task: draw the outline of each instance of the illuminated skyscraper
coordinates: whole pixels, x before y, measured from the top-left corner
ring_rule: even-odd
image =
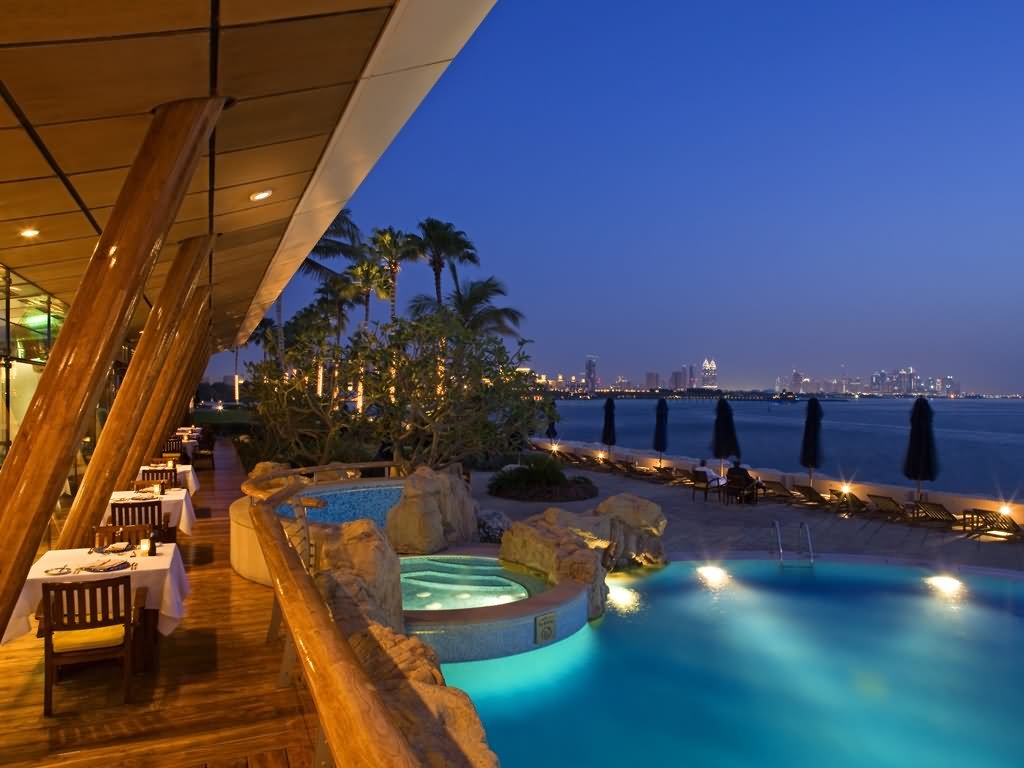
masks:
[[[596,390],[598,381],[597,370],[597,357],[593,355],[588,355],[585,360],[585,367],[584,376],[585,388],[587,392],[593,394]]]
[[[656,372],[647,372],[645,375],[645,388],[650,390],[652,389],[660,389],[660,375]]]
[[[712,359],[705,358],[702,365],[702,387],[712,389],[717,388],[717,367],[716,362]]]

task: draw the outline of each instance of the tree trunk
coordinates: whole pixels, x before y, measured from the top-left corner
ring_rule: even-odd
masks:
[[[396,318],[397,294],[397,278],[398,268],[391,268],[390,315],[390,320],[393,324]]]
[[[275,304],[275,320],[276,326],[275,331],[276,337],[277,355],[282,372],[286,372],[285,351],[285,345],[283,321],[283,309],[282,298],[280,295]]]
[[[364,330],[368,330],[368,327],[370,319],[371,291],[366,291],[364,297]]]
[[[432,263],[432,267],[434,274],[434,279],[436,298],[437,303],[439,307],[443,305],[441,278],[443,265],[438,263]]]

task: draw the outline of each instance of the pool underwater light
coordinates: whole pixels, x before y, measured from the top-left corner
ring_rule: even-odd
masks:
[[[697,574],[701,581],[710,589],[719,589],[725,586],[730,580],[730,576],[726,570],[718,566],[701,566],[696,569]]]
[[[946,575],[926,577],[925,582],[936,591],[946,597],[954,597],[960,594],[964,588],[963,583],[956,578]]]

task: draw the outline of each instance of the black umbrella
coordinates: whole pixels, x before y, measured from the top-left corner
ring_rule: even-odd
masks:
[[[604,407],[604,418],[601,441],[604,444],[608,447],[609,459],[611,454],[611,447],[615,445],[616,441],[615,420],[615,406],[614,399],[610,397],[606,399]]]
[[[554,441],[556,440],[558,436],[554,420],[550,420],[545,435],[549,440]]]
[[[817,398],[811,397],[807,404],[806,418],[800,456],[800,464],[809,470],[809,482],[813,486],[813,471],[821,465],[821,449],[820,440],[823,411]]]
[[[665,398],[659,398],[656,407],[656,418],[653,444],[653,448],[659,455],[659,466],[661,466],[662,454],[667,451],[668,406]]]
[[[908,479],[916,481],[918,497],[921,497],[921,482],[926,481],[934,481],[938,473],[938,464],[934,436],[932,426],[933,412],[926,398],[920,396],[914,403],[910,420],[911,425],[909,441],[904,466],[904,474]]]
[[[724,471],[724,459],[734,455],[737,459],[741,459],[741,450],[739,445],[733,418],[732,410],[725,398],[719,398],[716,410],[712,447],[713,456],[721,461],[720,472]]]

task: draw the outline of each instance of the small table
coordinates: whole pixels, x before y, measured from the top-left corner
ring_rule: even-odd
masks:
[[[48,582],[67,582],[100,580],[130,574],[132,591],[142,587],[147,588],[146,609],[158,612],[157,627],[159,633],[166,636],[173,632],[184,616],[184,601],[190,592],[190,586],[179,550],[175,544],[160,544],[156,555],[149,556],[136,552],[136,556],[91,554],[89,549],[52,550],[45,553],[32,567],[23,587],[1,642],[5,643],[31,631],[31,619],[42,599],[42,584]],[[114,557],[123,557],[137,566],[134,570],[127,569],[103,573],[75,572],[79,567]],[[49,575],[46,570],[67,566],[72,572],[64,575]]]
[[[192,465],[184,464],[180,464],[176,465],[177,485],[186,489],[190,495],[194,495],[198,491],[200,486],[197,474]],[[150,465],[143,465],[140,469],[136,479],[142,481],[142,470],[159,469],[167,469],[167,467],[154,466]]]
[[[172,488],[166,490],[163,495],[159,497],[162,513],[169,516],[169,524],[173,526],[186,535],[191,535],[196,518],[190,496],[185,488]],[[111,494],[111,501],[129,501],[137,494],[131,491],[118,491]],[[107,509],[102,520],[103,525],[109,524],[111,517],[111,507],[109,503]]]

